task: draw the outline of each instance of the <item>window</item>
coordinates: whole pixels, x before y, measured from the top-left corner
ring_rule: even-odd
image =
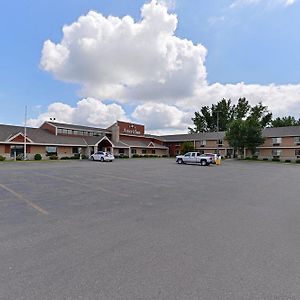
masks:
[[[281,154],[281,150],[277,149],[272,149],[272,156],[275,157],[279,157]]]
[[[119,154],[124,154],[125,152],[123,148],[119,149],[118,150]]]
[[[152,154],[156,154],[156,153],[155,149],[152,149]]]
[[[79,152],[79,148],[77,147],[73,147],[72,150],[73,155],[74,154],[78,154]]]
[[[282,140],[282,138],[278,137],[274,138],[272,138],[272,143],[274,146],[279,145],[281,144]]]
[[[68,130],[66,129],[62,129],[62,133],[64,134],[68,134]]]
[[[62,134],[63,132],[64,131],[60,128],[58,128],[57,131],[58,134]]]
[[[295,144],[300,145],[300,136],[296,137],[294,139]]]
[[[223,140],[221,139],[220,138],[217,142],[218,145],[223,145]]]
[[[57,147],[53,146],[46,146],[46,156],[57,155]]]
[[[202,147],[206,146],[206,140],[200,140],[200,147]]]
[[[190,157],[191,153],[187,153],[183,156],[187,157]]]
[[[191,156],[194,157],[196,156],[196,153],[192,153]]]
[[[300,158],[300,149],[296,149],[295,152],[295,156],[297,156],[297,158]]]
[[[16,155],[16,157],[24,154],[24,146],[22,145],[17,145],[9,147],[11,148],[10,155],[11,157],[15,157]]]
[[[146,154],[147,152],[147,150],[146,149],[142,149],[142,154]]]
[[[136,154],[137,153],[136,149],[131,149],[131,154]]]

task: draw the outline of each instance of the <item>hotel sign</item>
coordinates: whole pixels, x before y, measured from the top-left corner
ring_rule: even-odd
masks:
[[[127,134],[136,135],[141,135],[141,131],[139,130],[138,129],[134,124],[128,124],[128,127],[123,128],[123,133]]]

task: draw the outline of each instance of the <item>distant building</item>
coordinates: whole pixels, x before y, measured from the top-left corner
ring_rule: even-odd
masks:
[[[135,155],[175,156],[181,152],[183,143],[188,141],[193,143],[195,150],[204,153],[220,153],[222,156],[233,157],[234,152],[225,139],[225,132],[214,132],[157,136],[146,134],[144,125],[118,121],[106,129],[93,127],[47,121],[42,124],[39,128],[33,128],[27,127],[26,142],[27,157],[32,160],[34,155],[38,153],[44,158],[54,155],[59,157],[72,156],[78,154],[89,156],[98,151],[105,151],[112,152],[116,157],[121,156],[126,156],[131,157]],[[288,159],[293,160],[300,159],[300,126],[291,126],[293,127],[267,128],[262,132],[265,138],[264,144],[257,148],[256,156],[261,159],[266,158],[278,158],[284,160]],[[8,160],[13,158],[24,153],[24,127],[8,125],[0,125],[0,155],[5,156]],[[245,150],[245,156],[252,156],[249,150]]]
[[[153,136],[145,136],[144,125],[122,122],[118,121],[107,129],[54,122],[49,121],[42,124],[40,128],[27,128],[26,141],[26,150],[28,159],[33,159],[34,155],[38,153],[44,158],[54,155],[59,157],[72,156],[76,154],[80,154],[88,156],[98,151],[106,151],[111,152],[117,156],[123,156],[125,155],[130,157],[135,154],[142,155],[146,155],[169,156],[168,149],[164,144],[163,141]],[[0,125],[0,155],[4,156],[8,159],[13,158],[24,153],[24,146],[25,140],[24,131],[24,127],[8,125]]]

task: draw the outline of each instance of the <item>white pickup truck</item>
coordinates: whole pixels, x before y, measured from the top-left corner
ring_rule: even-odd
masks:
[[[181,155],[176,156],[176,162],[179,164],[199,164],[203,166],[207,166],[213,163],[213,160],[211,156],[208,156],[204,154],[200,154],[199,152],[188,152],[187,154]]]

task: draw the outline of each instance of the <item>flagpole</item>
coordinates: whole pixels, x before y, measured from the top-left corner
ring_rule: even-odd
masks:
[[[27,158],[27,137],[26,139],[27,133],[27,127],[26,129],[27,125],[27,105],[25,105],[25,115],[24,130],[24,160],[28,159]]]

